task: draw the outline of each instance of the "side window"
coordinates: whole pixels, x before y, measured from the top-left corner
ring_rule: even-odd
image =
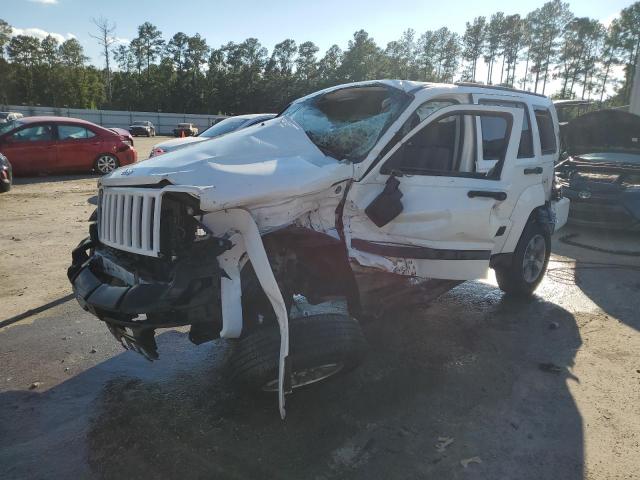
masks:
[[[535,117],[539,132],[542,154],[551,154],[555,153],[557,148],[556,144],[556,140],[552,117],[548,109],[539,109],[535,108]]]
[[[58,134],[59,140],[63,140],[86,139],[91,138],[95,136],[95,133],[83,127],[75,125],[58,125]]]
[[[394,146],[412,130],[433,113],[441,109],[453,105],[460,103],[456,100],[450,99],[432,99],[421,104],[404,123],[393,137],[385,146],[379,155],[380,158],[387,154]]]
[[[508,144],[508,123],[505,117],[482,115],[481,120],[483,160],[500,160],[504,154]]]
[[[403,125],[400,130],[403,137],[419,124],[436,111],[449,106],[456,105],[460,102],[452,99],[432,99],[434,100],[429,100],[420,105],[407,120]]]
[[[415,175],[468,176],[486,178],[488,174],[475,172],[475,118],[479,117],[484,125],[482,143],[485,156],[501,161],[504,157],[510,134],[510,124],[506,117],[498,114],[475,114],[452,113],[426,126],[417,132],[402,145],[389,159],[380,172],[387,175],[393,171]]]
[[[52,127],[51,125],[39,125],[36,126],[24,128],[14,133],[10,138],[15,142],[28,142],[45,141],[49,141],[53,140]]]
[[[524,110],[523,115],[522,131],[521,134],[518,152],[518,158],[530,158],[534,156],[533,143],[533,139],[528,108],[524,103],[520,102],[493,100],[480,100],[479,104],[484,105],[501,106],[505,107],[520,108]],[[491,159],[485,156],[484,159],[488,160]],[[484,130],[484,123],[482,126]]]

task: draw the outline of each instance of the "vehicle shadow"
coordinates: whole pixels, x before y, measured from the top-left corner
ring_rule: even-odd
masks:
[[[100,175],[91,173],[77,173],[79,174],[57,175],[46,175],[36,176],[14,177],[13,182],[14,185],[25,185],[57,182],[74,181],[86,179],[98,179]]]
[[[183,333],[170,331],[157,336],[162,360],[151,365],[130,352],[120,353],[45,392],[11,391],[0,395],[0,474],[3,478],[67,476],[102,478],[436,478],[583,479],[583,421],[566,383],[579,380],[569,373],[581,341],[575,319],[564,309],[539,297],[526,302],[508,300],[493,285],[468,281],[424,308],[396,312],[364,326],[372,350],[360,368],[320,385],[301,390],[288,397],[286,421],[280,420],[274,395],[252,396],[234,393],[224,375],[224,362],[230,348],[223,342],[190,347]],[[542,288],[542,295],[556,287],[550,282]],[[540,364],[555,366],[541,370]],[[466,467],[460,462],[471,459]]]
[[[559,231],[554,242],[554,253],[573,259],[564,267],[553,265],[550,274],[564,270],[563,275],[567,283],[575,283],[585,295],[607,314],[635,329],[640,331],[640,294],[640,233],[635,233],[597,230],[585,228],[572,227]]]

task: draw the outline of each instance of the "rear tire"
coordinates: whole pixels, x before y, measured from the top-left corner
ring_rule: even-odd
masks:
[[[363,359],[367,349],[367,344],[359,324],[349,316],[338,314],[321,314],[289,320],[290,346],[289,357],[291,361],[292,385],[294,389],[322,381],[355,368]],[[280,336],[278,327],[268,326],[257,330],[239,341],[229,363],[229,374],[232,382],[244,390],[256,392],[277,392],[280,343]]]
[[[546,271],[550,255],[551,243],[549,231],[536,221],[530,220],[525,227],[512,256],[510,264],[495,268],[496,277],[500,289],[507,294],[523,297],[531,296],[541,281]]]
[[[94,164],[95,171],[101,175],[104,175],[110,173],[119,167],[119,160],[114,155],[108,154],[99,155]]]

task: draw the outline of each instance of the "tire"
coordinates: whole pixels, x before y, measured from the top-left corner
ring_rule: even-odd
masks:
[[[291,361],[292,385],[294,389],[320,382],[353,369],[360,364],[367,350],[367,344],[359,324],[349,316],[338,314],[322,314],[292,319],[289,324],[290,344],[289,357]],[[229,361],[229,377],[236,386],[243,390],[253,392],[277,392],[280,343],[280,336],[278,327],[271,326],[259,329],[239,341]]]
[[[101,175],[104,175],[110,173],[119,167],[119,160],[114,155],[108,154],[100,154],[94,163],[94,167],[95,171]]]
[[[536,221],[530,220],[525,227],[512,256],[510,264],[495,268],[496,277],[500,289],[507,294],[523,297],[531,296],[541,281],[546,271],[550,255],[551,243],[549,231]]]
[[[148,131],[146,135],[147,137],[151,137],[152,135],[151,131]]]

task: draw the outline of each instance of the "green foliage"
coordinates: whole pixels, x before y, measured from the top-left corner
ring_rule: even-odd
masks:
[[[0,103],[9,103],[151,111],[239,114],[253,112],[277,112],[294,99],[316,90],[341,83],[382,78],[443,82],[459,80],[482,81],[546,92],[553,77],[561,87],[553,96],[559,98],[603,98],[617,88],[612,104],[627,104],[640,46],[640,1],[624,9],[607,29],[595,19],[573,17],[568,4],[560,0],[550,0],[524,17],[499,13],[473,18],[461,36],[445,27],[420,33],[408,28],[400,37],[381,48],[365,30],[356,31],[344,51],[334,44],[322,55],[311,40],[298,44],[292,39],[285,39],[268,52],[255,37],[239,43],[231,42],[212,49],[199,34],[176,33],[166,41],[156,26],[147,21],[138,27],[137,36],[128,45],[118,43],[113,35],[116,25],[104,18],[92,19],[98,33],[92,36],[101,48],[105,68],[89,67],[81,44],[74,38],[60,44],[51,35],[43,40],[23,35],[12,36],[10,26],[0,18],[0,97]],[[486,78],[477,78],[480,61],[485,63]],[[616,78],[622,69],[625,77]]]

